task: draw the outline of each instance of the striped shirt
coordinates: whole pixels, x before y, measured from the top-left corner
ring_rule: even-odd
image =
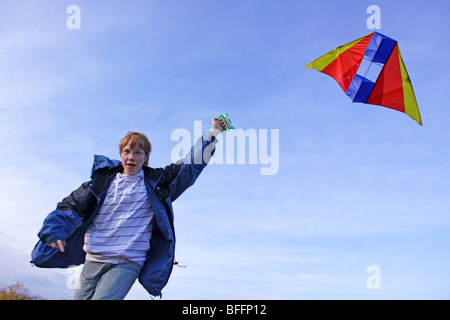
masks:
[[[134,262],[142,265],[146,258],[146,254],[150,247],[150,241],[152,229],[153,212],[144,183],[144,174],[142,170],[137,175],[129,175],[118,173],[111,183],[107,192],[104,202],[85,235],[85,243],[83,248],[86,253],[86,260],[97,262],[107,262],[115,264],[119,264],[125,262]]]

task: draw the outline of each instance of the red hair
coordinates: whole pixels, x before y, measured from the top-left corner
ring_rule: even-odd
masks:
[[[129,143],[132,150],[138,148],[142,149],[144,151],[146,159],[144,163],[144,165],[148,166],[149,155],[151,151],[152,147],[148,139],[144,134],[136,132],[128,132],[126,136],[121,140],[119,146],[120,152],[121,154],[123,150]]]

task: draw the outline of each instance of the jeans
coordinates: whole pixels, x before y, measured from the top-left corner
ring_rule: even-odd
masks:
[[[136,263],[130,262],[119,264],[103,263],[86,261],[80,276],[79,284],[74,297],[75,300],[120,300],[124,299],[138,277],[142,268],[142,266]]]

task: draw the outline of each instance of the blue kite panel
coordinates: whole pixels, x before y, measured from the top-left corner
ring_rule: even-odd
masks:
[[[397,41],[376,32],[375,31],[366,49],[364,54],[366,58],[374,62],[385,64],[397,43]]]
[[[383,39],[373,59],[373,62],[378,62],[384,64],[386,63],[390,56],[394,48],[397,43],[396,41],[389,38],[384,38],[386,39]]]
[[[365,78],[363,78],[363,80],[355,97],[352,102],[359,102],[366,103],[369,97],[372,92],[375,85],[373,82]]]

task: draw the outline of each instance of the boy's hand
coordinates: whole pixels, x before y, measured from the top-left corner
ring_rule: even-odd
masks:
[[[219,119],[217,118],[213,118],[212,121],[212,128],[211,130],[214,135],[216,135],[224,131],[224,128],[226,128],[226,124],[222,118],[219,122]]]
[[[65,250],[66,243],[65,240],[56,240],[58,241],[49,244],[47,244],[53,248],[58,249],[60,249],[61,252],[64,252]]]

